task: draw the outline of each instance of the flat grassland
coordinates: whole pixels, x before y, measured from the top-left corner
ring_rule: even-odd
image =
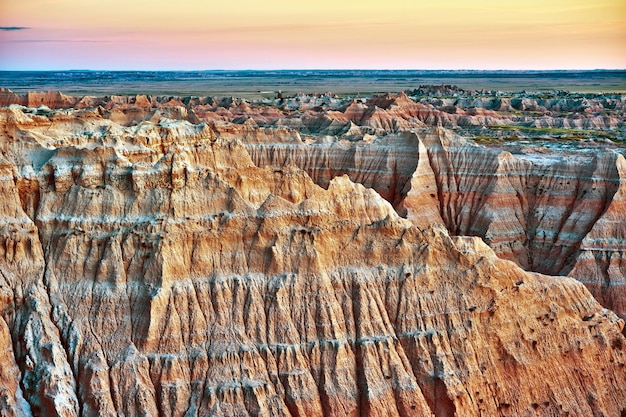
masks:
[[[8,88],[17,93],[32,91],[59,91],[72,95],[134,95],[139,94],[183,96],[234,96],[249,99],[275,97],[280,90],[284,95],[324,93],[331,92],[340,96],[370,96],[374,94],[410,90],[423,85],[434,85],[451,84],[467,90],[532,91],[563,90],[581,93],[626,93],[626,70],[566,71],[431,71],[409,70],[291,70],[269,71],[98,71],[74,70],[70,71],[0,71],[0,87]]]

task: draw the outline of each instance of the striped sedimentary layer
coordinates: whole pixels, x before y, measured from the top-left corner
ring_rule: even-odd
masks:
[[[453,236],[466,188],[478,179],[460,175],[463,161],[479,149],[441,130],[352,143],[323,140],[313,143],[281,129],[275,153],[263,143],[272,136],[269,130],[220,128],[167,120],[125,128],[93,111],[34,116],[15,108],[2,111],[1,203],[0,253],[1,291],[0,347],[4,352],[0,374],[1,408],[6,415],[404,415],[620,415],[626,407],[626,362],[622,320],[600,305],[579,281],[528,272],[498,257],[480,238]],[[493,168],[513,155],[481,156],[481,163]],[[607,208],[598,221],[619,222],[620,210]],[[300,160],[325,160],[329,163],[299,168]],[[398,211],[380,195],[386,191],[397,200]],[[458,234],[471,228],[469,221],[458,223]],[[511,170],[487,176],[493,181],[515,171]],[[290,156],[299,145],[307,158]],[[449,216],[441,207],[445,201],[452,207]],[[489,196],[488,185],[474,193]],[[370,189],[350,179],[354,176],[367,183]]]
[[[294,165],[306,170],[316,183],[325,187],[331,177],[346,174],[354,181],[372,188],[392,203],[399,213],[421,227],[431,224],[443,224],[453,236],[480,236],[500,257],[514,261],[525,269],[552,275],[568,275],[583,281],[602,302],[626,318],[624,281],[626,242],[624,235],[626,220],[623,198],[626,189],[625,160],[622,154],[610,150],[594,152],[564,150],[560,152],[529,148],[510,151],[478,146],[443,129],[429,132],[405,133],[364,141],[335,140],[330,142],[320,139],[314,142],[252,143],[245,145],[258,166],[277,166]]]

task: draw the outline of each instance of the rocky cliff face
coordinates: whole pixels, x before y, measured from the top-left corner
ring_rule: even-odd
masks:
[[[341,137],[305,136],[302,129],[282,126],[264,127],[250,117],[235,124],[229,116],[204,124],[198,107],[216,105],[208,99],[194,106],[172,98],[164,105],[149,97],[130,123],[128,103],[63,111],[9,107],[1,110],[0,211],[0,348],[4,351],[0,373],[1,408],[6,415],[285,415],[512,416],[593,415],[618,416],[626,412],[626,358],[623,320],[597,302],[579,281],[541,273],[583,275],[616,305],[623,273],[624,158],[611,150],[596,156],[564,156],[554,163],[534,152],[509,153],[478,147],[443,129],[425,129],[369,137],[359,127]],[[229,106],[242,114],[275,113],[236,102]]]
[[[479,236],[502,258],[511,260],[527,270],[552,275],[569,275],[586,284],[596,298],[625,318],[626,241],[625,236],[626,212],[623,200],[626,189],[626,161],[621,153],[605,149],[572,151],[565,149],[549,152],[542,148],[489,149],[466,141],[442,128],[431,132],[390,135],[371,141],[324,140],[308,143],[289,141],[246,145],[257,166],[282,166],[291,164],[306,170],[316,183],[326,187],[330,178],[344,173],[354,181],[374,189],[394,206],[399,213],[421,228],[435,224],[444,225],[453,236]]]

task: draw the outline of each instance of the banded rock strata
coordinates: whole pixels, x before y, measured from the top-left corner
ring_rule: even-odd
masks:
[[[595,152],[548,152],[542,149],[522,149],[513,154],[506,150],[487,149],[464,140],[443,129],[427,133],[409,133],[385,136],[370,143],[341,141],[308,143],[248,144],[247,148],[258,166],[273,166],[294,165],[306,170],[316,183],[326,186],[331,177],[346,174],[354,181],[375,189],[382,196],[392,203],[399,213],[420,227],[435,224],[444,225],[453,236],[479,236],[502,258],[512,260],[527,270],[553,275],[568,275],[585,283],[597,299],[626,319],[626,226],[626,208],[624,200],[626,189],[626,161],[621,153],[600,149]]]
[[[1,153],[0,254],[1,290],[0,346],[5,353],[0,373],[1,407],[6,415],[437,415],[595,415],[618,416],[626,411],[626,364],[623,320],[599,304],[582,284],[572,279],[525,271],[506,257],[529,269],[550,273],[589,271],[619,282],[623,248],[608,247],[607,242],[621,242],[624,158],[611,150],[599,156],[549,164],[532,153],[519,156],[491,151],[464,141],[444,129],[404,131],[382,136],[306,136],[301,130],[286,126],[260,127],[256,121],[189,122],[187,106],[157,106],[130,122],[110,116],[129,113],[114,106],[58,111],[11,106],[0,111]],[[566,187],[559,189],[564,201],[575,200],[564,221],[546,219],[548,213],[559,213],[555,200],[536,193],[551,177],[577,180],[576,192],[597,186],[582,204]],[[568,255],[563,263],[528,264],[554,256],[559,250]],[[521,241],[532,224],[548,236]],[[524,203],[521,184],[536,198]],[[503,258],[499,258],[480,238],[461,235],[483,236]],[[261,111],[239,102],[243,112]],[[482,171],[467,175],[476,162]],[[599,255],[613,257],[608,266]],[[584,239],[573,244],[577,232]]]

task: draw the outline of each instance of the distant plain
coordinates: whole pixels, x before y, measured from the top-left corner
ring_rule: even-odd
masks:
[[[185,96],[233,96],[250,99],[273,97],[280,91],[285,95],[323,93],[329,92],[342,96],[351,96],[411,90],[422,85],[436,85],[449,84],[472,90],[498,90],[504,92],[562,90],[583,93],[626,93],[626,70],[564,71],[430,71],[408,70],[307,70],[249,71],[99,71],[73,70],[69,71],[0,71],[0,87],[8,88],[17,93],[32,91],[59,91],[69,95],[134,95],[139,94]]]

